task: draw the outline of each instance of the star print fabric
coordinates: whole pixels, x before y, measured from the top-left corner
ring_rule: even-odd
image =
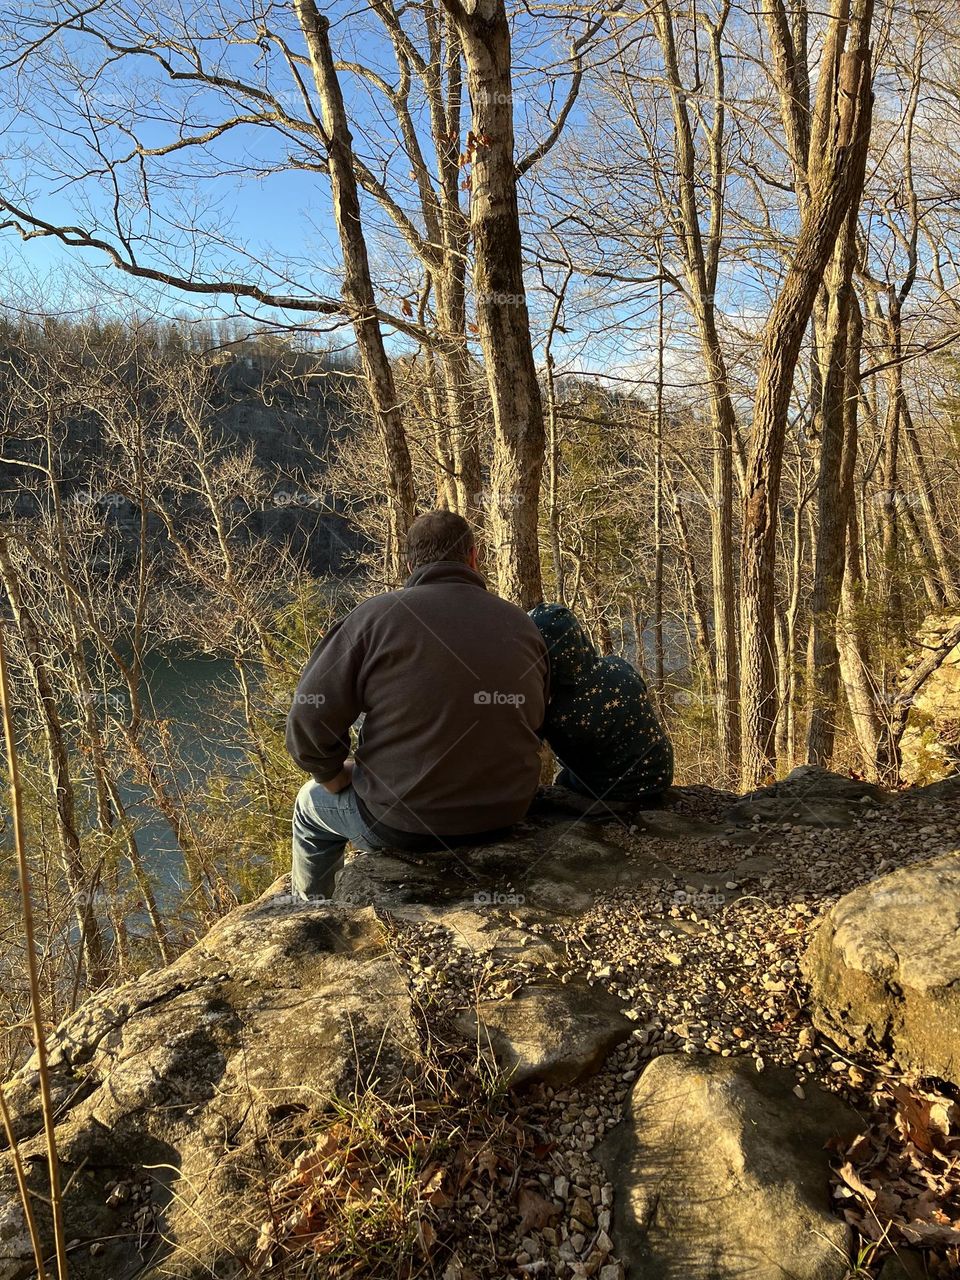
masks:
[[[636,801],[655,798],[672,784],[674,761],[672,745],[653,705],[642,676],[629,662],[617,656],[600,657],[575,614],[559,604],[541,604],[529,612],[541,632],[549,651],[551,696],[542,733],[565,770],[558,782],[601,800]]]

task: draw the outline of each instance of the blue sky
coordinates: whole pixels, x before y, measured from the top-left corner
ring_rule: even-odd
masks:
[[[186,150],[169,160],[147,162],[153,172],[147,207],[134,166],[125,170],[126,225],[135,233],[171,243],[168,264],[155,245],[138,244],[144,261],[186,272],[199,243],[197,275],[243,278],[258,274],[276,289],[291,260],[295,283],[321,294],[338,295],[339,256],[325,175],[285,168],[286,139],[275,130],[247,124],[200,150]],[[103,48],[88,37],[68,32],[48,47],[49,61],[35,60],[28,75],[6,74],[6,110],[0,110],[5,186],[45,220],[61,223],[79,221],[88,229],[115,240],[111,222],[114,194],[108,182],[91,174],[77,183],[76,173],[99,164],[93,142],[114,158],[129,150],[130,128],[148,148],[170,140],[178,114],[196,133],[225,117],[222,95],[205,88],[175,86],[146,59],[123,59],[92,76]],[[2,240],[8,274],[18,293],[46,292],[51,299],[90,296],[105,307],[113,291],[138,296],[145,307],[208,309],[211,304],[134,283],[111,270],[100,252],[67,250],[50,240],[23,242],[9,230]],[[375,94],[364,93],[362,80],[344,73],[343,86],[355,128],[355,149],[374,166],[387,166],[391,185],[409,203],[413,193],[404,162],[396,156],[395,124]],[[303,111],[292,81],[279,55],[250,45],[228,48],[214,39],[203,44],[204,58],[221,73],[278,93],[289,110]],[[392,50],[368,13],[343,6],[331,34],[336,56],[347,61],[361,61],[394,82],[397,72]],[[374,202],[364,198],[370,238],[387,306],[408,292],[399,272],[391,271],[377,233],[384,219]],[[518,87],[526,81],[523,68],[541,61],[544,35],[525,19],[515,37]],[[23,23],[3,44],[8,58],[17,51],[17,35],[30,39],[65,8],[55,0],[43,0],[30,6],[31,23]],[[94,14],[117,42],[131,43],[130,27],[115,15],[133,6],[113,4]],[[276,7],[271,18],[292,47],[303,48],[287,8]],[[531,99],[518,92],[518,124],[522,140],[524,116],[540,113]],[[162,4],[156,10],[170,35],[182,34],[179,17],[165,18]],[[175,227],[194,220],[205,228],[194,241]],[[77,68],[77,84],[64,86],[60,70],[71,63]],[[83,116],[88,102],[98,118],[96,130]],[[226,7],[240,15],[245,6],[235,3]],[[231,311],[230,299],[222,299],[222,310]],[[248,23],[239,34],[254,33]]]
[[[150,161],[147,198],[135,166],[124,169],[123,207],[145,261],[210,278],[260,278],[271,287],[335,297],[339,291],[339,252],[325,175],[287,167],[288,140],[275,129],[244,125],[205,148],[181,151],[169,161]],[[145,59],[116,59],[94,76],[103,51],[91,37],[68,32],[23,74],[0,73],[0,157],[6,190],[52,222],[81,221],[89,230],[112,237],[113,189],[98,175],[76,178],[95,161],[94,141],[113,157],[129,152],[132,128],[147,147],[171,139],[178,114],[194,133],[223,118],[223,96],[209,89],[172,84]],[[133,280],[110,268],[96,251],[65,250],[47,239],[24,244],[9,230],[0,239],[7,279],[6,303],[27,308],[127,310],[132,305],[166,314],[232,314],[231,298],[201,299]],[[623,290],[597,284],[595,300],[585,300],[556,349],[562,363],[583,373],[614,369],[649,377],[655,331],[654,288]],[[515,110],[519,154],[547,131],[551,94],[563,98],[567,34],[556,12],[519,10],[513,24]],[[255,43],[225,47],[222,15],[249,13],[248,0],[224,0],[220,7],[195,2],[189,26],[210,22],[202,56],[222,73],[283,95],[290,109],[301,109],[291,78],[274,46],[267,53]],[[391,113],[354,73],[342,75],[358,155],[387,176],[405,207],[413,208],[414,191]],[[768,283],[758,270],[756,236],[728,222],[719,298],[750,332],[766,313]],[[362,63],[392,82],[397,74],[393,51],[367,5],[342,0],[326,10],[334,20],[331,36],[337,58]],[[364,197],[364,213],[382,306],[397,313],[417,279],[388,219],[373,199]],[[63,14],[68,0],[0,0],[0,49],[7,61],[41,31],[43,20]],[[750,115],[771,85],[750,84],[749,20],[736,37],[747,54],[731,49],[731,95],[742,93]],[[122,14],[137,10],[141,0],[108,0],[89,21],[111,23],[111,36],[123,45],[133,41]],[[156,0],[142,10],[170,34],[183,36],[179,0]],[[595,128],[585,99],[573,112],[567,128],[601,153],[607,141]],[[690,383],[689,337],[677,331],[670,341],[677,385]],[[290,47],[303,50],[288,4],[264,4]],[[536,320],[547,305],[532,271],[528,281]],[[630,178],[623,184],[624,218],[635,217]],[[649,230],[640,219],[636,232],[638,262]],[[177,231],[177,223],[195,222],[204,229],[197,237]],[[767,146],[760,131],[737,139],[737,144]],[[83,116],[88,102],[99,118],[96,131]],[[789,226],[791,197],[784,195],[782,226]],[[10,25],[10,15],[19,2],[23,19]],[[741,237],[748,254],[740,261],[734,256]],[[727,124],[731,130],[741,127],[734,108]],[[257,34],[248,22],[237,29],[245,37]],[[527,242],[532,245],[534,223],[526,222]]]

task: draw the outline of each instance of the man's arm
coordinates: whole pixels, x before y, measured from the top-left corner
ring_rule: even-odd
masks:
[[[351,613],[332,628],[316,648],[302,673],[287,720],[286,735],[287,750],[296,763],[330,791],[337,792],[349,785],[353,761],[347,761],[350,749],[349,730],[363,710],[359,682],[365,649],[364,636]]]
[[[339,773],[331,779],[320,784],[332,794],[337,794],[352,784],[355,761],[348,757],[345,761]]]

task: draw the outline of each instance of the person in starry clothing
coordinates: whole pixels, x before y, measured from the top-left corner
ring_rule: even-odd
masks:
[[[529,612],[547,644],[550,664],[550,696],[542,733],[563,767],[555,783],[599,800],[635,802],[656,799],[672,784],[674,763],[672,745],[652,703],[643,677],[629,662],[617,656],[600,657],[575,614],[559,604],[540,604]]]

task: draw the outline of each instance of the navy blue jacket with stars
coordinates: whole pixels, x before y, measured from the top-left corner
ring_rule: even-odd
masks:
[[[654,708],[642,676],[628,661],[616,656],[600,657],[580,622],[568,608],[555,604],[541,604],[529,612],[547,644],[550,662],[550,697],[542,732],[564,769],[557,782],[600,799],[624,801],[642,800],[659,795],[672,784],[674,762],[672,745]]]

